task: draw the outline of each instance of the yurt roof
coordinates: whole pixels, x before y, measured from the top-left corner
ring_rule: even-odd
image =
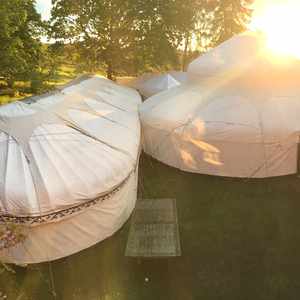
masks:
[[[118,86],[108,80],[96,76],[65,88],[62,92],[47,96],[30,105],[22,102],[17,102],[0,107],[0,209],[3,215],[21,217],[28,217],[45,215],[76,206],[114,191],[136,169],[140,138],[140,130],[137,112],[140,98],[137,92],[128,88]]]
[[[226,74],[231,71],[244,70],[251,66],[264,50],[265,40],[265,36],[261,34],[252,32],[246,32],[241,34],[237,35],[218,46],[210,50],[206,53],[200,56],[190,63],[188,67],[188,74],[189,78],[201,79],[213,76]]]
[[[286,95],[297,93],[300,80],[300,60],[292,56],[279,56],[270,50],[266,36],[261,33],[253,32],[246,32],[232,38],[206,53],[193,61],[188,68],[188,78],[190,83],[201,84],[210,82],[213,86],[222,85],[232,85],[249,88],[254,92],[260,93],[261,89],[269,92],[267,93],[276,95],[284,93]]]
[[[138,78],[134,84],[133,85],[143,96],[148,97],[149,97],[163,91],[167,90],[176,86],[178,86],[185,81],[185,74],[182,72],[178,72],[174,71],[169,73],[157,75],[149,76],[149,75],[144,77]]]
[[[204,139],[208,138],[230,142],[243,141],[246,143],[254,143],[261,142],[264,135],[264,141],[277,141],[283,139],[292,134],[300,131],[300,121],[299,117],[300,109],[300,103],[299,99],[300,91],[300,86],[298,89],[298,94],[279,95],[262,93],[253,93],[249,90],[227,85],[215,87],[204,85],[198,86],[181,86],[164,93],[156,95],[148,99],[141,107],[140,112],[143,122],[149,124],[155,128],[172,132],[175,130],[180,132],[188,138],[189,130],[195,131],[194,134],[200,138]]]

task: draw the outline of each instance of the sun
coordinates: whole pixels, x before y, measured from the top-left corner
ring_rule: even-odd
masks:
[[[299,14],[300,10],[300,1],[296,0],[272,1],[261,1],[257,2],[253,20],[250,26],[250,29],[255,30],[259,30],[265,33],[266,37],[267,48],[275,54],[283,56],[292,56],[300,59],[300,38],[297,36],[300,28],[300,18]]]

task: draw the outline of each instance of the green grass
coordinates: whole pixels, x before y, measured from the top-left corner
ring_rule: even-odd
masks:
[[[58,68],[57,73],[54,77],[47,81],[45,81],[42,87],[41,92],[42,93],[46,92],[55,88],[56,86],[63,85],[80,75],[76,70],[75,65],[65,64]],[[0,95],[0,105],[10,103],[33,95],[30,91],[30,83],[22,81],[16,81],[14,87],[16,91],[16,96]]]
[[[178,258],[154,259],[137,259],[124,257],[126,243],[130,223],[128,223],[113,237],[85,251],[49,264],[43,264],[26,268],[15,268],[16,274],[3,273],[0,277],[0,286],[8,295],[8,299],[33,300],[61,299],[66,300],[120,300],[168,300],[197,299],[214,300],[298,300],[300,295],[300,284],[298,279],[300,275],[300,220],[299,216],[300,206],[300,178],[293,176],[260,180],[245,180],[190,174],[168,167],[143,155],[140,167],[139,196],[145,198],[164,198],[173,197],[177,199],[177,203],[182,251],[182,256]],[[149,282],[145,282],[145,277],[149,278]],[[56,291],[56,299],[52,292]]]
[[[75,78],[76,76],[80,75],[76,70],[75,66],[65,64],[58,68],[56,76],[49,81],[47,81],[47,83],[49,86],[53,86],[62,85],[67,83],[71,80]]]
[[[79,73],[74,65],[70,64],[62,64],[58,69],[55,75],[49,80],[44,82],[39,94],[46,93],[46,92],[54,89],[59,86],[66,84],[75,78],[84,73]],[[9,103],[29,97],[34,95],[30,91],[30,82],[18,81],[14,85],[14,89],[16,90],[16,94],[14,96],[4,95],[0,95],[0,105]],[[105,76],[103,72],[100,71],[95,74]],[[0,85],[5,83],[0,81]]]

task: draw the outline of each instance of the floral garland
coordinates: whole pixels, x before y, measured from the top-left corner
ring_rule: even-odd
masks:
[[[5,249],[11,248],[24,241],[26,237],[25,233],[24,232],[21,227],[13,224],[8,224],[4,225],[0,225],[0,251],[4,250]]]

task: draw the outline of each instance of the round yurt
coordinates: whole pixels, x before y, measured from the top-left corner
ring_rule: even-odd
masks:
[[[12,246],[2,247],[0,251],[0,260],[9,263],[23,264],[36,263],[58,259],[85,249],[110,236],[119,229],[129,217],[135,205],[137,194],[137,172],[140,147],[140,127],[138,115],[138,107],[141,100],[137,92],[125,87],[121,87],[106,79],[98,77],[91,77],[68,86],[57,93],[27,102],[16,102],[0,107],[0,222],[2,226],[16,226],[22,233],[23,241]]]
[[[143,132],[143,144],[145,152],[161,162],[185,171],[204,174],[230,177],[261,178],[293,174],[297,172],[299,135],[300,129],[300,64],[297,59],[290,57],[277,57],[272,55],[267,46],[266,40],[259,34],[245,33],[235,37],[216,48],[191,63],[188,70],[188,83],[150,98],[143,103],[140,110]]]
[[[148,98],[163,91],[165,91],[177,86],[179,86],[186,81],[187,76],[185,72],[173,71],[166,74],[155,75],[147,74],[139,78],[134,82],[132,84],[133,87],[138,90],[143,97]]]

